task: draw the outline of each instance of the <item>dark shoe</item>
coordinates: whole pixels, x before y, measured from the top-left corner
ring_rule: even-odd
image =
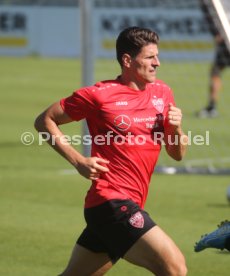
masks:
[[[226,221],[228,220],[221,222],[217,229],[214,231],[201,237],[200,241],[199,241],[196,243],[194,248],[195,252],[199,252],[207,248],[215,248],[223,250],[224,249],[228,249],[230,252],[230,221]]]

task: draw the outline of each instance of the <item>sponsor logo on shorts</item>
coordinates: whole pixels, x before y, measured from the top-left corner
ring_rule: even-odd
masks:
[[[132,216],[129,220],[129,222],[133,227],[138,228],[143,228],[144,226],[144,218],[140,211],[139,211],[133,215]]]
[[[124,205],[123,206],[122,205],[120,209],[122,212],[126,212],[128,208],[126,208],[128,207]]]

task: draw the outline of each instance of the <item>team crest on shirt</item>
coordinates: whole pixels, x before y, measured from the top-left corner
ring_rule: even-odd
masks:
[[[154,98],[153,100],[152,98],[152,103],[156,110],[160,112],[161,113],[163,112],[164,108],[164,102],[162,98]]]
[[[133,227],[138,228],[143,228],[144,226],[144,218],[140,211],[138,211],[138,212],[131,216],[131,219],[130,217],[129,222]]]

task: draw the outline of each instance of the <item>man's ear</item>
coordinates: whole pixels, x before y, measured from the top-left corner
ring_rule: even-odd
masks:
[[[132,60],[130,55],[128,54],[124,54],[122,57],[122,62],[124,67],[130,68],[130,65]]]

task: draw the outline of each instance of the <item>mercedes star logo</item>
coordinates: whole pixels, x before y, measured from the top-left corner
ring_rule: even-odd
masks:
[[[126,115],[118,115],[114,120],[115,127],[119,130],[121,131],[125,131],[128,130],[131,125],[131,121],[129,117]]]

